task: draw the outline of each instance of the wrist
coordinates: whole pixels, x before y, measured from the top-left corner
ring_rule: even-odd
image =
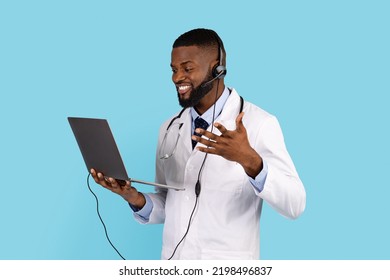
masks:
[[[143,208],[146,202],[146,200],[144,196],[141,192],[138,192],[136,197],[132,199],[126,199],[128,203],[135,207],[139,209]]]
[[[259,155],[253,148],[251,152],[244,156],[242,162],[240,163],[243,167],[247,175],[254,179],[255,179],[258,174],[262,171],[263,167],[263,161],[260,155]]]

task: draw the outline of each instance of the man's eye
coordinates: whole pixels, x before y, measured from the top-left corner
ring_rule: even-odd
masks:
[[[185,68],[185,71],[188,72],[192,71],[194,69],[192,68]]]
[[[175,73],[178,71],[176,69],[172,69],[172,72]]]

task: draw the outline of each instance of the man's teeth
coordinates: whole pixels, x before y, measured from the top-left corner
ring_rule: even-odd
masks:
[[[179,90],[182,91],[187,90],[191,87],[187,85],[188,86],[179,86]]]

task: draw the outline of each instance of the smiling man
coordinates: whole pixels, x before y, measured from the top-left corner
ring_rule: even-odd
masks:
[[[294,219],[301,215],[304,210],[306,202],[305,190],[285,146],[283,135],[276,117],[243,99],[234,88],[224,86],[224,78],[226,74],[226,53],[221,39],[214,31],[206,29],[194,29],[181,35],[174,41],[171,57],[172,78],[183,110],[163,124],[160,131],[156,156],[156,182],[173,186],[185,186],[184,192],[159,188],[153,193],[140,193],[128,183],[122,187],[112,178],[106,180],[102,174],[93,170],[91,172],[96,182],[122,196],[130,205],[137,220],[143,224],[164,223],[162,259],[258,259],[260,255],[260,229],[259,224],[263,201],[267,203],[283,216]]]

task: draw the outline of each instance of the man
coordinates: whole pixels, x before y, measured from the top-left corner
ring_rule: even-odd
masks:
[[[125,186],[121,186],[112,178],[106,178],[99,172],[91,170],[92,175],[97,183],[123,197],[134,211],[135,218],[142,223],[164,223],[162,259],[258,259],[260,254],[259,223],[263,200],[284,216],[295,219],[304,211],[306,199],[305,191],[285,146],[281,130],[276,118],[263,110],[240,98],[235,89],[224,86],[224,78],[226,71],[226,54],[222,41],[214,31],[205,29],[195,29],[181,35],[174,41],[171,57],[172,78],[177,90],[179,102],[184,108],[180,114],[164,123],[160,130],[156,161],[156,182],[174,186],[185,186],[185,191],[170,190],[158,188],[155,193],[141,194],[127,182]],[[197,128],[199,122],[203,122],[201,128]]]

